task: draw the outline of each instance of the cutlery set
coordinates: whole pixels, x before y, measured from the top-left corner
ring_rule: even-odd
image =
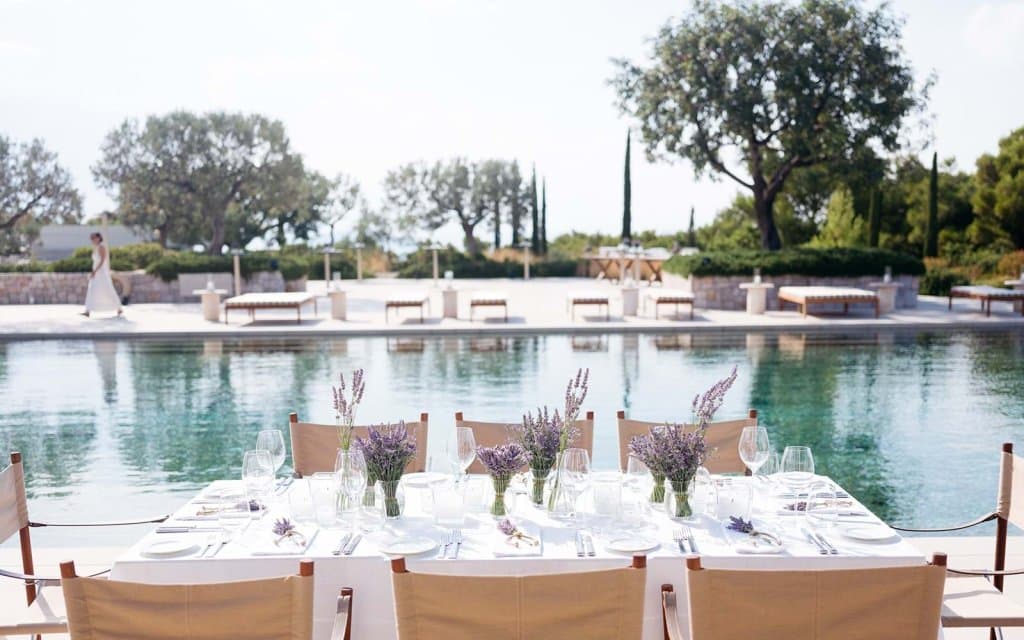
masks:
[[[352,532],[347,532],[342,537],[335,548],[331,552],[333,556],[343,555],[347,556],[352,554],[362,539],[362,534],[360,533],[353,534]]]
[[[684,553],[699,553],[695,541],[692,531],[689,527],[679,527],[674,530],[673,538],[679,547],[680,551]]]
[[[592,537],[587,533],[578,530],[575,537],[575,544],[577,557],[594,557],[596,553],[594,546]]]
[[[820,555],[837,555],[839,552],[837,548],[833,545],[821,534],[804,527],[803,531],[808,540],[817,547]]]
[[[437,558],[441,559],[445,558],[450,559],[456,559],[463,541],[463,537],[461,529],[452,529],[449,533],[444,542],[441,546]]]

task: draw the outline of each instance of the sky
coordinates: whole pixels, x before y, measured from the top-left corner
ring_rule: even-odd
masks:
[[[621,218],[624,141],[631,122],[619,112],[608,80],[615,72],[611,57],[644,58],[650,37],[668,20],[685,12],[688,2],[657,0],[349,0],[273,2],[250,0],[106,1],[0,0],[0,134],[19,140],[41,137],[71,171],[89,216],[114,206],[110,196],[94,185],[90,171],[105,135],[123,121],[178,109],[257,112],[281,120],[308,166],[330,176],[343,171],[357,178],[372,201],[379,199],[386,171],[406,162],[454,157],[517,159],[525,168],[534,164],[548,186],[549,237],[574,229],[618,233]],[[905,18],[904,48],[922,82],[932,72],[938,77],[931,94],[932,135],[940,157],[955,157],[960,167],[971,169],[978,154],[996,151],[999,138],[1024,124],[1024,83],[1018,82],[1024,57],[1024,0],[893,0],[892,9]],[[738,189],[732,182],[697,179],[686,162],[650,164],[634,145],[632,176],[633,228],[672,231],[684,228],[692,205],[698,224],[708,223]],[[457,229],[440,231],[438,240],[457,240]]]

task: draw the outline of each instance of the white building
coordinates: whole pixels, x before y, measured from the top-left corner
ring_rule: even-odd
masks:
[[[125,245],[146,242],[146,238],[130,228],[118,224],[104,225],[97,225],[47,225],[42,228],[38,240],[32,245],[31,252],[33,259],[44,261],[53,261],[68,257],[79,247],[90,246],[89,236],[96,231],[102,234],[107,245],[112,248]]]

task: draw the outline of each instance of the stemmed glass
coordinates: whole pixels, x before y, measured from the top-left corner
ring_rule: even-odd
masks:
[[[447,454],[460,479],[465,475],[468,469],[475,459],[476,455],[476,448],[475,438],[472,429],[468,427],[457,427],[454,439],[449,441],[447,445],[448,447]]]
[[[588,452],[584,449],[578,448],[569,448],[564,451],[560,460],[560,475],[564,491],[566,491],[574,522],[578,529],[578,514],[575,505],[576,501],[585,489],[589,481],[590,475],[590,461]]]
[[[809,486],[814,479],[815,467],[810,447],[804,446],[787,446],[784,451],[781,464],[782,468],[780,477],[781,481],[791,489],[799,497]]]
[[[762,426],[743,427],[738,446],[739,454],[741,459],[754,476],[768,459],[770,451],[770,442],[766,428]]]
[[[263,430],[258,433],[256,447],[257,450],[266,451],[270,457],[271,462],[273,466],[275,476],[282,466],[285,460],[286,454],[285,444],[282,431],[278,430]]]
[[[242,474],[243,485],[248,499],[258,500],[265,497],[273,484],[274,476],[274,468],[272,460],[268,452],[264,450],[251,450],[245,452],[243,457]]]
[[[347,451],[339,450],[336,457],[335,472],[337,474],[340,490],[350,504],[355,506],[352,525],[353,532],[356,528],[358,515],[368,479],[368,472],[364,456],[358,449],[352,448]]]

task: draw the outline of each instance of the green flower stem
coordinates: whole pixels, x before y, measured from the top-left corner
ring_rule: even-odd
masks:
[[[654,484],[650,498],[650,502],[660,504],[664,502],[665,494],[665,488],[664,484],[665,480],[665,476],[652,473]]]
[[[689,481],[671,481],[673,499],[672,502],[673,516],[677,518],[687,518],[692,516],[692,509],[689,500],[688,490],[689,486]]]
[[[384,497],[384,502],[385,514],[387,518],[398,518],[401,514],[401,506],[397,494],[400,482],[400,480],[392,481],[381,481]]]
[[[492,476],[493,485],[495,494],[493,502],[490,511],[491,515],[498,517],[506,516],[507,512],[505,502],[505,494],[509,486],[511,475],[502,475],[500,476]]]
[[[532,469],[533,480],[532,485],[532,502],[538,506],[543,505],[544,499],[543,497],[545,484],[550,473],[550,468],[545,469]]]

